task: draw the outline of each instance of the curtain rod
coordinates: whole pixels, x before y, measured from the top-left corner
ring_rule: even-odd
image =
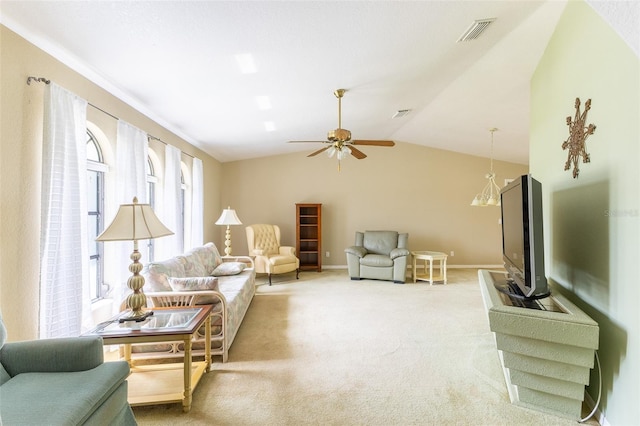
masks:
[[[27,85],[31,85],[31,81],[37,82],[41,82],[47,85],[52,81],[43,77],[37,77],[29,76],[27,79]],[[119,117],[118,117],[102,109],[88,102],[89,107],[90,106],[115,119],[120,121]],[[148,139],[153,139],[158,141],[166,145],[170,145],[166,142],[165,142],[159,138],[154,136],[147,133]],[[181,151],[181,153],[195,159],[193,155]]]

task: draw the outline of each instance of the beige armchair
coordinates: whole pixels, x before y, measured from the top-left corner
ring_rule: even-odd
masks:
[[[296,256],[296,251],[294,247],[280,245],[280,229],[277,225],[263,224],[255,224],[246,227],[246,231],[249,255],[254,258],[255,268],[256,273],[267,273],[270,286],[272,284],[271,277],[272,274],[280,274],[296,271],[296,279],[298,279],[300,261]]]

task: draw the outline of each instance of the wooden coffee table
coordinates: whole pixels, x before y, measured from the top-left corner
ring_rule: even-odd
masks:
[[[442,281],[445,285],[447,282],[447,268],[446,264],[448,256],[444,253],[431,251],[412,251],[412,275],[414,284],[417,280],[428,281],[432,286],[434,281]],[[424,260],[425,266],[424,264],[425,273],[421,275],[417,275],[416,264],[417,260]],[[433,261],[439,261],[439,269],[440,273],[438,277],[434,277],[433,272]],[[428,264],[428,269],[429,273],[427,276],[427,262]]]
[[[190,412],[193,391],[204,373],[209,372],[211,367],[211,324],[210,315],[213,305],[203,305],[196,307],[164,308],[153,308],[154,314],[141,323],[129,322],[120,323],[119,318],[127,313],[122,313],[101,324],[93,330],[82,335],[97,335],[103,337],[103,345],[124,345],[124,359],[128,361],[131,367],[131,373],[128,379],[129,385],[129,403],[133,406],[182,402],[184,412]],[[133,365],[131,358],[131,344],[155,342],[175,342],[180,341],[184,343],[184,358],[183,363],[140,365]],[[191,350],[193,334],[205,323],[205,362],[193,362]]]

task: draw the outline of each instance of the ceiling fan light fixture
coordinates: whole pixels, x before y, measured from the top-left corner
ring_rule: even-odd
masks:
[[[488,130],[491,132],[491,149],[490,172],[485,175],[485,177],[488,181],[481,193],[477,194],[470,204],[472,206],[500,206],[500,189],[495,181],[495,174],[493,170],[493,138],[494,132],[498,130],[497,128],[492,128]]]
[[[347,89],[336,89],[334,94],[338,100],[338,127],[328,132],[326,141],[288,141],[291,143],[320,142],[328,145],[306,156],[313,157],[325,151],[329,159],[335,155],[338,160],[338,171],[340,171],[340,161],[352,156],[359,160],[363,159],[368,156],[361,151],[355,146],[370,146],[391,147],[395,145],[394,141],[384,140],[352,140],[350,131],[342,128],[341,100]],[[408,112],[411,110],[400,110]]]
[[[342,146],[341,148],[337,150],[337,159],[340,160],[346,159],[351,153],[352,152],[350,148],[346,146]]]

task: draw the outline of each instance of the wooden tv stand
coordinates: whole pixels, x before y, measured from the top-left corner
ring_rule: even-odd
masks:
[[[505,273],[478,270],[479,282],[491,330],[494,334],[497,348],[510,398],[513,404],[577,420],[580,419],[584,397],[584,387],[589,384],[590,369],[594,367],[594,352],[598,348],[599,330],[598,324],[565,298],[560,295],[554,295],[538,301],[542,307],[534,309],[512,305],[506,295],[496,289],[494,285]]]

